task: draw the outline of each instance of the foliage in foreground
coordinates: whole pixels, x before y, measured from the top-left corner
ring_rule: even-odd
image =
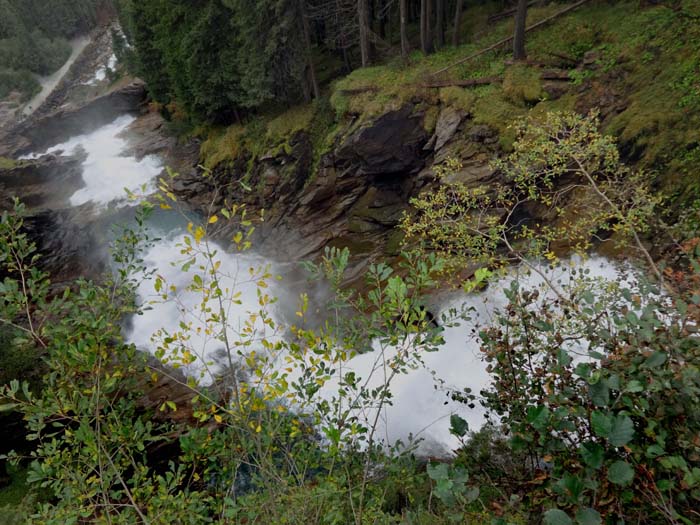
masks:
[[[190,280],[184,287],[145,270],[140,246],[150,243],[140,216],[136,232],[124,232],[115,247],[116,275],[103,283],[79,282],[61,294],[52,289],[21,226],[21,208],[3,215],[0,230],[0,257],[4,276],[0,318],[12,346],[42,351],[49,369],[40,392],[14,381],[2,390],[3,409],[22,412],[36,447],[28,459],[29,481],[46,495],[27,522],[52,524],[65,523],[476,523],[513,524],[543,520],[545,524],[694,523],[700,491],[700,419],[696,413],[700,394],[700,354],[695,330],[700,302],[700,266],[694,244],[685,247],[689,270],[663,271],[653,264],[650,283],[627,267],[616,280],[594,279],[581,271],[524,257],[549,253],[550,229],[526,235],[507,221],[493,223],[486,238],[479,227],[461,233],[459,248],[443,252],[451,259],[481,244],[490,261],[505,248],[539,279],[541,286],[516,278],[505,291],[508,302],[483,325],[474,325],[468,313],[449,312],[435,328],[424,309],[425,298],[449,265],[433,253],[407,254],[404,266],[372,265],[363,293],[341,287],[349,259],[347,251],[331,250],[309,270],[333,289],[326,322],[311,330],[307,296],[301,296],[295,325],[282,326],[273,318],[269,268],[224,268],[212,239],[234,227],[233,247],[248,250],[254,222],[240,206],[225,205],[201,224],[191,224],[178,246],[183,259],[174,263]],[[503,204],[520,205],[527,197],[557,208],[561,180],[584,190],[589,213],[578,225],[584,233],[612,226],[641,251],[645,247],[636,241],[654,207],[642,188],[629,189],[611,143],[598,135],[593,122],[555,115],[542,127],[525,126],[512,156],[502,167],[512,176]],[[425,464],[414,457],[415,443],[386,443],[380,437],[383,410],[392,403],[391,388],[396,379],[421,367],[425,353],[440,351],[442,330],[460,319],[476,329],[493,382],[480,396],[455,390],[453,398],[483,404],[493,425],[474,435],[458,415],[451,418],[451,431],[465,441],[454,462]],[[169,368],[153,365],[123,340],[121,324],[126,316],[162,302],[193,306],[177,330],[155,332],[152,345]],[[192,394],[186,399],[164,399],[155,407],[144,402],[144,394],[165,377]],[[258,304],[240,320],[229,313],[241,303],[241,287],[253,286]],[[350,365],[358,352],[372,352],[374,367],[362,377]],[[134,300],[144,278],[151,278],[156,297],[137,308]],[[160,206],[168,209],[175,198],[162,180]],[[457,226],[475,217],[459,202]],[[482,271],[464,287],[473,291],[490,273]],[[203,339],[222,349],[218,355],[203,352]],[[549,264],[571,273],[566,279],[555,279]],[[189,371],[190,379],[177,375],[176,367]]]

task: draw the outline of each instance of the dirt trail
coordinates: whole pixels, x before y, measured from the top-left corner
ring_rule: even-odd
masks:
[[[65,75],[90,42],[91,40],[89,36],[82,36],[71,41],[72,52],[69,58],[61,68],[50,76],[39,78],[42,87],[41,91],[27,103],[22,112],[24,117],[28,117],[38,108],[39,108],[60,82]]]

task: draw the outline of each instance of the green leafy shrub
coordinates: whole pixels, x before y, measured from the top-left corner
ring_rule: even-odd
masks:
[[[533,502],[566,510],[582,524],[622,519],[629,521],[692,523],[700,492],[700,447],[696,440],[700,427],[696,406],[700,396],[700,346],[690,327],[694,324],[700,296],[692,295],[690,304],[681,297],[666,297],[656,286],[640,283],[632,289],[623,283],[605,283],[580,274],[568,288],[564,303],[559,296],[544,300],[538,290],[527,289],[514,282],[506,292],[509,302],[492,326],[482,332],[483,350],[494,377],[494,388],[486,392],[486,404],[500,419],[500,423],[510,430],[512,447],[527,453],[540,480],[529,496]],[[558,510],[546,515],[548,523],[568,523]]]

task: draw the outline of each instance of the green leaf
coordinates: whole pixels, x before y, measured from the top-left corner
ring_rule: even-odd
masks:
[[[651,458],[655,458],[663,455],[666,453],[664,449],[660,445],[656,444],[649,446],[646,451],[646,453],[647,457]]]
[[[641,382],[636,380],[633,380],[629,382],[628,381],[625,391],[631,393],[636,393],[644,391],[644,387]]]
[[[577,503],[584,489],[584,482],[578,477],[569,473],[565,473],[563,477],[558,484],[563,491],[564,494],[571,503]]]
[[[466,421],[458,415],[454,414],[450,418],[450,432],[455,435],[459,437],[464,437],[469,429],[467,421]]]
[[[588,363],[579,363],[576,367],[574,371],[575,374],[580,377],[584,379],[586,379],[590,376],[591,372],[591,365]]]
[[[528,408],[527,413],[527,420],[535,429],[540,429],[544,428],[549,420],[550,416],[550,411],[546,405],[541,405],[537,406],[532,406]]]
[[[599,436],[605,438],[609,437],[613,427],[613,418],[606,414],[599,411],[594,411],[591,415],[591,423],[594,433]]]
[[[448,465],[441,463],[435,464],[427,464],[427,472],[429,477],[434,480],[448,479],[449,475],[448,469]]]
[[[585,443],[580,447],[579,452],[586,465],[592,468],[597,469],[601,468],[603,464],[604,454],[604,449],[599,443],[588,442],[590,443]]]
[[[628,463],[624,461],[616,461],[608,468],[608,480],[612,483],[619,485],[628,485],[634,478],[635,473],[633,467]]]
[[[573,521],[571,519],[566,513],[561,510],[557,509],[551,509],[546,511],[544,515],[544,525],[573,525]]]
[[[593,402],[596,406],[603,407],[608,406],[610,399],[610,388],[606,379],[602,379],[597,382],[589,386],[589,394]]]
[[[620,447],[629,443],[634,436],[634,425],[632,420],[628,416],[622,415],[618,415],[613,420],[612,428],[608,438],[610,444],[616,447]]]
[[[648,368],[654,368],[662,365],[666,362],[667,358],[667,354],[663,352],[657,351],[650,356],[644,361],[644,366]]]
[[[578,525],[602,525],[602,518],[600,514],[595,510],[591,508],[583,508],[576,513],[576,521]]]

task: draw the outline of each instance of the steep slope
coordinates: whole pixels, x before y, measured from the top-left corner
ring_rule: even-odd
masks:
[[[648,171],[659,189],[677,202],[688,204],[697,192],[697,172],[700,159],[700,24],[696,23],[700,8],[695,1],[666,5],[642,5],[635,1],[609,2],[591,2],[530,34],[528,42],[529,59],[526,63],[510,64],[507,49],[498,49],[436,75],[436,71],[511,34],[511,20],[488,26],[488,9],[482,6],[466,13],[465,19],[471,20],[475,42],[426,57],[414,51],[409,65],[396,63],[358,70],[334,84],[326,99],[276,115],[264,115],[245,124],[202,132],[201,160],[214,176],[179,181],[180,194],[204,208],[214,201],[241,201],[270,212],[261,234],[262,249],[284,258],[309,256],[328,244],[348,246],[365,259],[395,253],[401,239],[394,229],[410,197],[435,180],[433,167],[451,156],[462,161],[464,168],[456,177],[467,184],[485,184],[499,175],[488,167],[491,159],[509,150],[513,138],[510,124],[516,119],[558,110],[599,111],[603,128],[617,137],[626,161]],[[561,3],[531,9],[529,24],[548,17],[562,9]]]

